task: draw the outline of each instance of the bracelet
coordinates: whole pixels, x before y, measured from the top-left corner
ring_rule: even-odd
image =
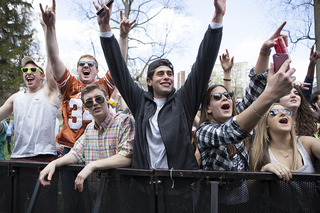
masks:
[[[124,38],[128,37],[128,34],[121,34],[120,32],[120,37]]]
[[[271,49],[268,50],[264,49],[260,49],[260,55],[266,56],[270,56],[271,50]]]
[[[264,116],[259,115],[256,111],[254,107],[254,103],[252,103],[252,106],[253,110],[258,117],[263,118]]]
[[[227,81],[231,81],[231,79],[225,79],[225,78],[222,80]]]

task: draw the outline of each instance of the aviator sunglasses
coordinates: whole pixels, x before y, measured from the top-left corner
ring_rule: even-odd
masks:
[[[216,100],[221,100],[223,94],[227,99],[232,99],[233,95],[233,93],[231,92],[226,92],[224,93],[217,93],[211,94],[211,98],[212,97]]]
[[[84,104],[86,108],[91,108],[93,105],[93,101],[92,99],[88,99]],[[95,102],[99,104],[105,103],[104,102],[105,98],[101,96],[99,96],[95,98]]]
[[[271,116],[275,116],[279,113],[279,109],[273,109],[272,110],[271,109],[269,113]],[[287,109],[283,108],[285,109],[281,109],[282,112],[289,116],[293,115],[292,114],[291,110]]]
[[[29,70],[33,73],[35,73],[39,70],[42,74],[43,72],[43,71],[37,67],[30,67],[26,68],[28,67],[24,67],[20,69],[22,70],[21,71],[24,73],[27,73]]]
[[[93,67],[96,63],[92,61],[79,61],[78,64],[79,66],[83,66],[87,63],[89,67]]]

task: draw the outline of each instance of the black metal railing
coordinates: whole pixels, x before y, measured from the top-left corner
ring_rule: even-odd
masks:
[[[295,173],[292,180],[288,182],[280,181],[276,175],[264,172],[236,172],[175,170],[139,170],[126,168],[94,172],[84,183],[84,191],[75,196],[74,202],[65,204],[74,205],[76,212],[291,212],[320,212],[320,195],[319,191],[320,175],[316,174],[309,174]],[[44,190],[49,189],[39,184],[36,177],[47,164],[38,162],[0,161],[0,212],[38,212],[39,207],[49,201],[50,210],[41,212],[63,212],[65,203],[62,195],[61,180],[53,185],[56,194],[48,196]],[[70,165],[56,169],[57,174],[62,170],[74,171],[74,178],[84,165]],[[32,171],[37,175],[31,176]]]

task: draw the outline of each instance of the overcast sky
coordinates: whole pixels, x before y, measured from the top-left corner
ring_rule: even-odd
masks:
[[[284,20],[279,19],[276,24],[273,19],[269,17],[266,7],[256,0],[227,0],[227,9],[223,24],[223,38],[219,54],[222,54],[227,48],[232,56],[235,56],[235,62],[248,62],[250,66],[254,66],[258,56],[262,43],[270,37],[276,29],[276,25],[280,25]],[[57,0],[57,33],[60,52],[61,57],[68,69],[74,70],[79,57],[85,53],[92,53],[92,47],[89,41],[95,43],[95,49],[100,66],[100,74],[102,76],[107,67],[101,48],[96,20],[93,20],[91,25],[81,23],[76,12],[72,12],[73,5],[71,0]],[[184,34],[188,39],[183,43],[184,49],[183,53],[178,54],[174,52],[167,57],[173,64],[176,71],[186,70],[192,65],[196,58],[197,50],[214,12],[213,0],[186,0],[187,12],[188,16],[177,16],[169,12],[163,15],[167,18],[172,16],[177,19],[175,23],[178,31],[182,25],[187,26],[188,30]],[[291,66],[297,69],[296,75],[298,80],[303,81],[306,74],[309,58],[310,49],[305,45],[299,44],[291,53],[292,62]],[[41,43],[41,51],[45,56],[44,43],[44,38],[39,23],[35,22],[35,26],[39,32],[38,37]],[[36,0],[32,3],[36,12],[40,12],[39,3],[52,5],[52,1],[48,0]],[[93,6],[90,0],[87,5]],[[175,32],[178,37],[180,32]],[[117,31],[114,35],[118,35]],[[218,59],[216,63],[220,63]]]

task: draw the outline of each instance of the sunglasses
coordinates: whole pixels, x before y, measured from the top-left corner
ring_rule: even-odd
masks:
[[[96,63],[92,61],[79,61],[78,64],[79,66],[83,66],[87,63],[89,67],[93,67]]]
[[[95,98],[95,102],[99,104],[100,104],[104,103],[105,99],[104,97],[100,96],[99,96]],[[93,101],[92,99],[88,99],[84,104],[86,108],[91,108],[93,105]]]
[[[275,116],[279,113],[279,109],[273,109],[272,110],[271,109],[269,113],[271,116]],[[292,114],[291,110],[287,109],[281,109],[281,111],[287,115],[291,116]]]
[[[43,71],[37,67],[32,67],[26,68],[28,67],[24,67],[20,69],[22,70],[21,71],[24,73],[27,73],[29,70],[33,73],[35,73],[39,70],[42,74],[43,72]]]
[[[227,99],[232,99],[233,95],[233,93],[231,92],[226,92],[224,93],[217,93],[211,94],[211,98],[212,97],[216,100],[221,100],[223,94]]]

